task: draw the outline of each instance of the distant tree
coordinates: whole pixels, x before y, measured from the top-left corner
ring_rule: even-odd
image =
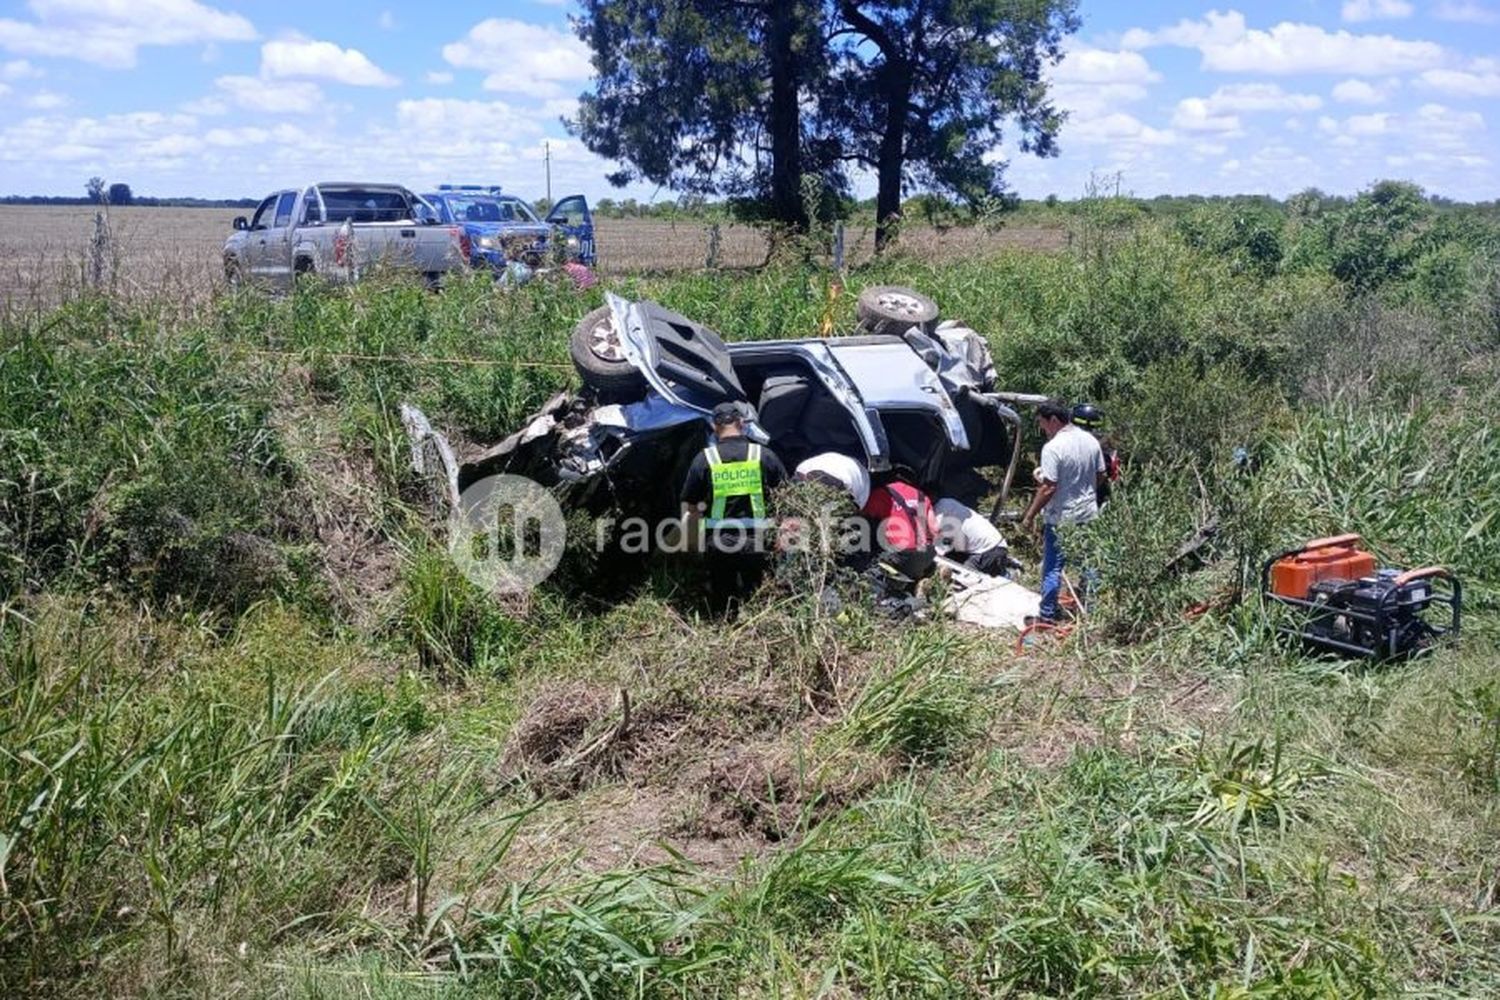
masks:
[[[105,180],[97,175],[87,180],[86,189],[89,202],[93,204],[106,204],[107,189]]]
[[[109,185],[108,192],[108,198],[109,204],[117,206],[130,205],[133,201],[133,194],[129,184],[117,182]]]
[[[1073,0],[586,0],[575,30],[591,47],[596,78],[569,127],[594,152],[623,165],[610,179],[620,185],[641,179],[689,193],[730,195],[766,206],[765,216],[792,226],[806,224],[802,176],[815,175],[834,196],[847,192],[852,168],[866,168],[877,175],[877,247],[888,241],[905,185],[956,195],[974,204],[1003,193],[1003,165],[989,157],[1008,122],[1018,125],[1022,150],[1052,156],[1063,117],[1049,102],[1043,70],[1062,57],[1061,40],[1079,26]]]
[[[805,223],[800,178],[810,165],[804,162],[803,98],[825,70],[827,4],[818,0],[583,0],[575,31],[591,47],[596,78],[592,90],[581,96],[577,118],[567,124],[592,152],[622,164],[608,179],[617,186],[643,179],[679,192],[749,197],[768,206],[770,218],[796,227]]]
[[[830,44],[834,47],[832,70],[819,98],[818,132],[840,161],[853,161],[877,173],[877,248],[888,240],[891,220],[899,213],[903,184],[912,180],[924,187],[950,192],[972,202],[1003,193],[1003,164],[990,155],[999,142],[1003,125],[1013,120],[1020,129],[1022,151],[1051,157],[1064,116],[1051,105],[1043,71],[1062,58],[1061,41],[1080,26],[1075,0],[867,0],[842,0],[834,5]]]
[[[1412,183],[1388,180],[1379,182],[1360,194],[1348,208],[1330,220],[1329,234],[1331,254],[1330,269],[1334,275],[1357,291],[1372,291],[1389,282],[1408,277],[1420,251],[1418,237],[1431,221],[1433,213],[1422,188]]]
[[[551,211],[553,207],[553,202],[549,199],[545,197],[541,197],[534,202],[532,207],[538,216],[545,218]]]

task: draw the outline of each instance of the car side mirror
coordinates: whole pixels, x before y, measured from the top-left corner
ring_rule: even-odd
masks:
[[[249,223],[247,218],[243,216],[236,216],[233,221],[233,229],[237,231],[247,231],[249,228]]]

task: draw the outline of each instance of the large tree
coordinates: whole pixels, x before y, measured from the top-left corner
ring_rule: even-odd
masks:
[[[794,225],[804,222],[799,184],[804,170],[802,98],[823,72],[822,9],[815,0],[584,0],[574,28],[591,49],[596,78],[593,89],[581,97],[577,116],[568,126],[593,152],[622,164],[609,179],[619,186],[639,179],[690,193],[748,196],[768,203],[771,218]]]
[[[887,242],[905,183],[951,192],[972,200],[1002,191],[1002,167],[991,155],[1008,120],[1018,123],[1022,150],[1050,156],[1063,117],[1048,102],[1043,70],[1061,57],[1061,40],[1078,26],[1074,0],[585,0],[574,27],[590,47],[597,80],[569,126],[593,152],[622,164],[610,181],[620,185],[642,179],[680,191],[748,196],[768,205],[770,218],[794,225],[805,223],[800,187],[803,174],[815,174],[836,190],[846,189],[852,172],[866,169],[877,176],[877,245]]]
[[[1050,103],[1043,70],[1060,59],[1062,40],[1079,26],[1075,0],[837,0],[828,37],[834,61],[820,92],[816,130],[833,155],[874,172],[877,180],[877,248],[888,240],[906,183],[956,194],[972,203],[1003,192],[1003,165],[994,154],[1006,122],[1014,121],[1020,132],[1019,149],[1043,156],[1056,155],[1056,138],[1064,117]]]

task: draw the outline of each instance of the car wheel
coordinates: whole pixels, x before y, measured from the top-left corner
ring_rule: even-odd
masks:
[[[901,286],[873,286],[862,291],[857,299],[856,313],[859,323],[873,334],[900,335],[913,326],[927,330],[937,319],[939,311],[934,301],[910,288]]]
[[[599,391],[611,393],[643,392],[645,383],[642,375],[628,360],[620,333],[616,328],[609,307],[603,306],[590,312],[575,326],[570,339],[570,355],[585,384]]]
[[[224,270],[226,284],[231,291],[237,291],[243,286],[243,278],[239,264],[233,260],[226,260]]]

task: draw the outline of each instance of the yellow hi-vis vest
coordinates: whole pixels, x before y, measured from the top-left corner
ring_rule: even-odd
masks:
[[[741,461],[726,462],[721,458],[717,445],[711,445],[705,450],[712,486],[712,501],[706,525],[713,528],[722,525],[754,526],[765,519],[765,503],[761,462],[761,448],[758,444],[750,443],[747,450],[747,457]],[[752,520],[724,518],[726,503],[732,497],[748,497],[751,506]]]

